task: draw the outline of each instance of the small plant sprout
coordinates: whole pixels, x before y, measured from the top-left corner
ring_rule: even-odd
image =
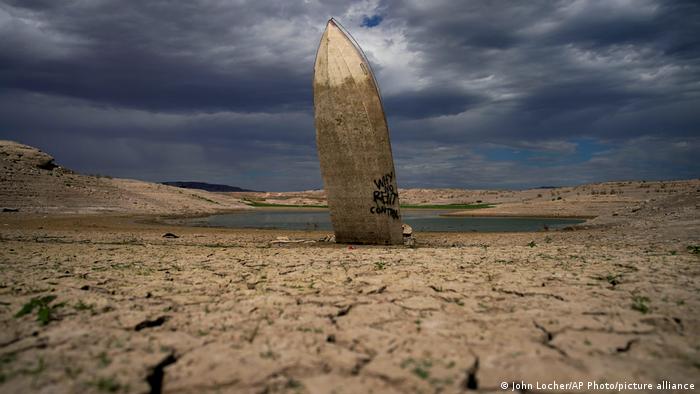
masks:
[[[15,318],[19,318],[32,313],[36,308],[37,312],[37,320],[42,325],[47,325],[51,320],[55,320],[54,312],[59,308],[63,307],[65,303],[50,305],[49,304],[56,299],[56,295],[46,295],[48,296],[34,297],[28,302],[15,314]]]
[[[650,302],[649,298],[642,296],[634,296],[632,300],[633,301],[632,306],[631,306],[633,310],[639,311],[640,313],[645,314],[649,312],[650,308],[648,304]]]
[[[620,280],[620,275],[616,275],[608,274],[606,277],[607,282],[613,286],[615,286],[619,284],[620,283],[619,278]]]

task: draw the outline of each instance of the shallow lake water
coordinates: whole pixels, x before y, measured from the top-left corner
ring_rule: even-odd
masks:
[[[580,219],[564,218],[476,217],[460,217],[440,216],[450,211],[442,210],[402,210],[402,221],[412,226],[416,232],[525,232],[540,231],[546,228],[556,229],[584,222]],[[270,209],[239,213],[225,214],[219,214],[206,217],[189,219],[187,223],[192,225],[234,228],[269,229],[302,230],[320,230],[333,231],[328,210],[304,210]]]

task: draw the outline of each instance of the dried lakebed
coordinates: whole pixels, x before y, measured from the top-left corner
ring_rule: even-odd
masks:
[[[595,382],[699,384],[700,356],[700,203],[697,192],[674,195],[601,215],[573,231],[489,233],[485,232],[424,232],[418,238],[417,247],[353,246],[329,243],[272,244],[280,230],[264,230],[173,226],[135,216],[81,215],[60,216],[5,213],[0,220],[0,392],[309,393],[419,393],[503,392],[501,384],[548,384],[573,381]],[[287,230],[286,237],[316,240],[328,232]],[[177,238],[163,236],[171,231]]]
[[[540,231],[546,229],[558,229],[584,222],[586,220],[571,218],[498,217],[470,217],[442,216],[448,210],[402,210],[403,221],[412,226],[415,231],[424,232],[527,232]],[[323,230],[332,231],[329,213],[326,209],[313,210],[285,209],[267,209],[248,212],[221,214],[189,219],[180,223],[188,225],[214,227],[258,229],[306,230]]]

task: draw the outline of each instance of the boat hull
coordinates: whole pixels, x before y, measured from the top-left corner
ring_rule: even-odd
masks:
[[[402,244],[402,234],[397,183],[386,120],[378,88],[369,64],[359,48],[332,19],[327,25],[318,49],[314,70],[314,100],[316,139],[323,180],[328,199],[330,214],[337,242],[371,244]]]

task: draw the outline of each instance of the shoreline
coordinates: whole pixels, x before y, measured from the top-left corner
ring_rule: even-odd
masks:
[[[141,227],[145,230],[151,227],[162,227],[175,226],[179,228],[200,229],[215,229],[227,231],[238,231],[300,233],[315,233],[332,234],[334,230],[308,230],[277,228],[242,228],[203,224],[197,225],[186,222],[189,220],[220,215],[241,214],[261,211],[316,212],[329,210],[325,208],[292,208],[270,207],[255,207],[253,208],[226,210],[221,212],[213,213],[204,212],[198,213],[162,215],[157,213],[151,214],[114,212],[108,214],[104,213],[70,213],[52,214],[28,212],[9,212],[0,214],[0,224],[6,219],[11,223],[26,223],[39,222],[54,225],[74,221],[76,225],[84,227],[90,222],[105,223],[119,227],[130,224]],[[462,218],[509,219],[565,219],[584,220],[580,223],[570,224],[565,227],[556,229],[529,231],[422,231],[415,234],[520,234],[550,233],[586,229],[591,227],[590,221],[597,217],[583,216],[557,216],[537,214],[531,216],[519,214],[491,214],[487,215],[461,214],[456,212],[446,214],[440,213],[439,217],[458,219]],[[447,211],[447,209],[433,209],[438,212]],[[418,211],[425,211],[425,209],[408,209]]]
[[[241,228],[207,225],[192,225],[182,221],[194,218],[211,216],[211,214],[197,215],[154,215],[132,214],[99,215],[93,214],[34,215],[11,213],[9,217],[7,213],[0,215],[0,240],[17,240],[2,235],[2,229],[6,230],[10,227],[21,233],[33,233],[40,238],[45,235],[52,239],[52,233],[85,234],[74,241],[61,241],[61,243],[83,243],[94,237],[112,237],[116,234],[129,234],[133,236],[141,233],[152,239],[148,243],[153,243],[153,238],[158,239],[163,233],[172,232],[182,237],[194,237],[204,238],[214,236],[229,237],[231,236],[258,239],[266,243],[274,240],[278,236],[286,236],[304,239],[320,239],[329,234],[333,234],[333,230],[310,230],[271,228]],[[486,236],[530,236],[552,234],[560,234],[575,231],[589,230],[591,226],[584,226],[589,222],[583,222],[556,229],[528,231],[414,231],[419,247],[430,247],[439,238],[456,239]],[[317,242],[316,245],[345,247],[352,244]],[[383,245],[360,245],[364,247],[387,247]],[[166,240],[159,240],[158,244],[167,244]],[[238,211],[230,213],[245,213],[251,210]],[[402,250],[405,246],[397,246]],[[71,234],[64,237],[73,237]]]
[[[311,208],[313,209],[298,207],[265,207],[261,209],[256,207],[252,210],[191,216],[173,216],[161,219],[154,218],[146,223],[154,223],[169,225],[175,225],[183,227],[206,228],[216,228],[246,230],[264,230],[298,232],[299,231],[307,231],[311,232],[320,231],[324,231],[327,233],[334,233],[332,228],[325,230],[279,228],[233,227],[222,225],[210,224],[205,222],[197,223],[191,223],[191,219],[205,218],[222,215],[252,213],[256,210],[274,212],[309,212],[328,211],[328,208]],[[577,217],[565,216],[557,216],[535,215],[530,216],[522,215],[461,215],[457,212],[452,214],[442,212],[450,209],[419,209],[405,209],[405,210],[422,212],[431,211],[437,213],[436,217],[448,219],[478,218],[489,219],[540,219],[547,220],[551,219],[560,220],[583,220],[579,223],[571,223],[562,228],[542,229],[530,231],[485,231],[475,230],[453,231],[419,231],[414,230],[416,234],[435,233],[463,233],[467,234],[472,233],[529,233],[554,231],[571,231],[565,229],[586,225],[596,216],[581,216]]]
[[[502,213],[497,213],[475,214],[458,212],[440,215],[440,216],[449,217],[468,217],[491,218],[512,218],[535,219],[567,219],[584,220],[584,223],[590,220],[597,218],[600,215],[556,215],[552,214],[548,215],[539,213],[534,214],[512,213],[514,214]]]

